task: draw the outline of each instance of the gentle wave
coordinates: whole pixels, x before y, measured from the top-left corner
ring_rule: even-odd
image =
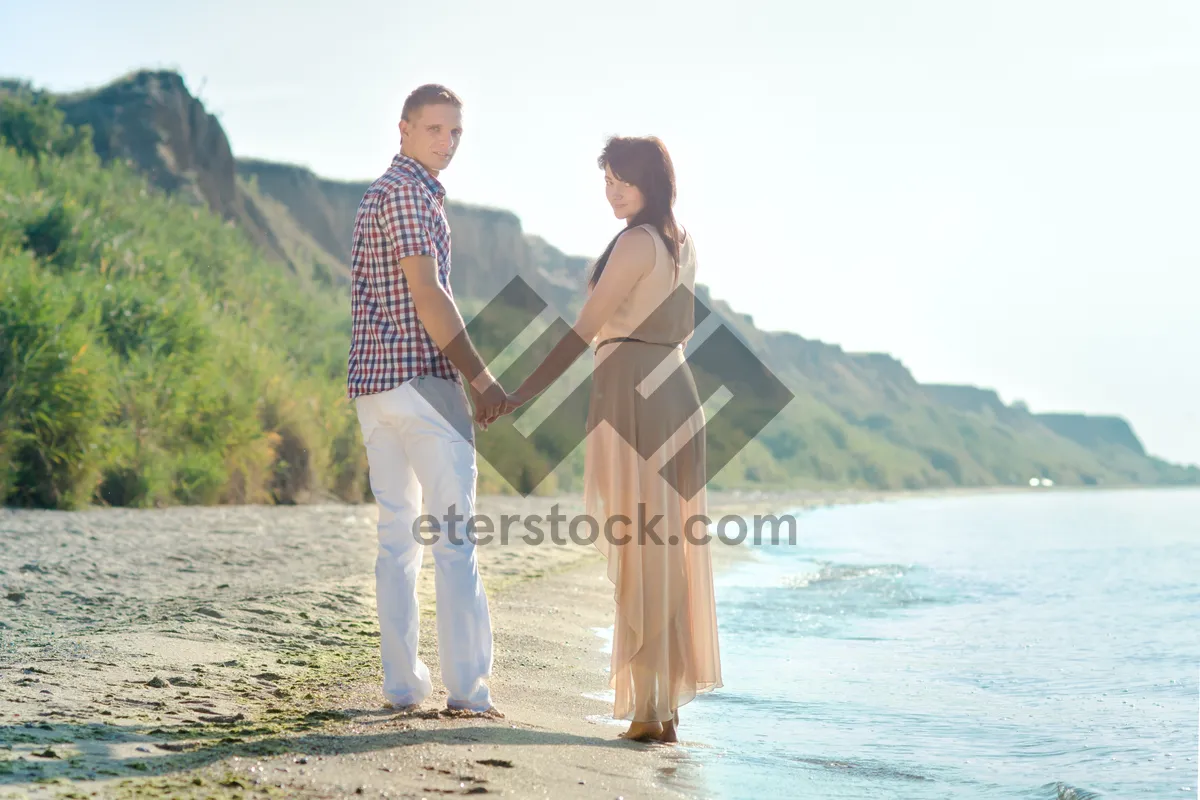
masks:
[[[882,764],[868,763],[806,757],[796,757],[796,761],[814,766],[831,770],[852,771],[857,775],[874,779],[881,779],[926,782],[930,782],[935,779],[926,776]]]
[[[912,568],[894,564],[866,566],[859,565],[837,564],[830,562],[817,562],[821,565],[818,572],[785,577],[782,584],[787,588],[798,589],[823,584],[859,580],[866,578],[882,578],[897,579],[902,578],[910,572]]]
[[[1053,800],[1097,800],[1102,796],[1097,793],[1061,782],[1043,785],[1035,796],[1039,800],[1044,797]]]

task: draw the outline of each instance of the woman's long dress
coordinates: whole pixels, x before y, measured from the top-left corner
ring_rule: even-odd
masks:
[[[657,255],[654,264],[597,334],[585,464],[585,500],[588,513],[599,523],[598,548],[606,555],[616,601],[610,684],[615,691],[614,718],[646,722],[671,720],[675,710],[699,694],[722,686],[712,571],[706,520],[694,518],[707,513],[703,410],[682,347],[693,331],[696,256],[690,235],[681,244],[678,271],[656,229],[643,226],[653,235]],[[603,343],[617,336],[642,340]]]

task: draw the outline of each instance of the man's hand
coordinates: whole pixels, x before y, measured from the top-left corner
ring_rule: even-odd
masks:
[[[500,384],[489,374],[485,372],[470,383],[472,400],[475,410],[475,421],[485,430],[493,421],[504,413],[508,396]]]

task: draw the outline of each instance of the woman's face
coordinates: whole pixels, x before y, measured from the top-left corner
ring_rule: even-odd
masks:
[[[644,198],[640,190],[633,184],[623,181],[614,174],[610,166],[605,165],[605,174],[606,197],[612,208],[614,214],[618,219],[627,220],[635,216],[641,211],[645,204]]]

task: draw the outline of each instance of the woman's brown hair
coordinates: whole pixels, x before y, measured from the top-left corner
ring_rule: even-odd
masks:
[[[678,271],[679,252],[682,239],[673,211],[676,194],[675,176],[672,162],[663,142],[656,137],[611,137],[597,160],[601,169],[607,167],[621,180],[637,187],[643,195],[644,205],[641,211],[627,221],[625,229],[616,235],[596,262],[588,284],[595,286],[621,233],[639,225],[650,224],[657,229]]]

